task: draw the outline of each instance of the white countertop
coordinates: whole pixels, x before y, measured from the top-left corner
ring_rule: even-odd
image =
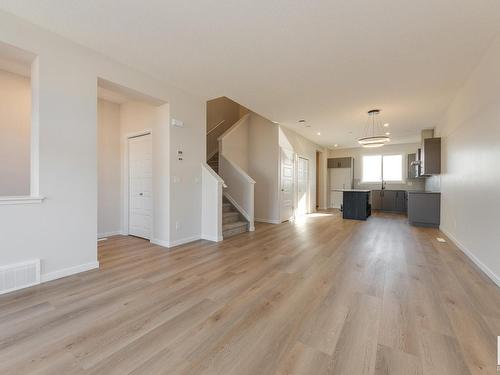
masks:
[[[371,190],[359,189],[334,189],[331,191],[342,192],[355,192],[366,193],[371,192]]]

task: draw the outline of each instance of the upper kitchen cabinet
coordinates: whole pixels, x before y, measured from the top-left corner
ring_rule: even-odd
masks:
[[[352,157],[341,157],[337,158],[328,158],[327,163],[327,167],[330,168],[351,168],[352,164]]]
[[[433,175],[441,173],[441,138],[427,138],[423,140],[422,145],[421,173],[421,175],[426,176]]]

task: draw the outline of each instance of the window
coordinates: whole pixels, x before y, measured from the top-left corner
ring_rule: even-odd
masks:
[[[390,181],[398,182],[402,181],[403,170],[403,155],[371,155],[362,157],[362,182],[366,183],[387,181],[392,182]]]
[[[382,178],[382,155],[372,155],[370,156],[363,156],[362,175],[362,182],[381,182]]]
[[[382,159],[383,171],[382,176],[384,181],[402,181],[402,155],[384,155]]]

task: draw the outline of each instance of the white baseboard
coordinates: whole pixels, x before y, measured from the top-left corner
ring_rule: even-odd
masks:
[[[76,274],[82,272],[88,271],[94,269],[99,268],[99,261],[94,261],[96,262],[92,262],[71,267],[55,271],[41,275],[41,282],[45,282]]]
[[[264,219],[256,218],[255,219],[256,222],[260,222],[274,224],[281,224],[281,221],[277,220]]]
[[[109,237],[119,235],[123,235],[123,232],[121,230],[117,230],[117,231],[106,232],[102,233],[98,233],[97,236],[98,239],[101,238]]]
[[[500,277],[497,275],[483,263],[469,250],[462,244],[447,230],[440,226],[440,231],[444,233],[467,257],[478,267],[498,286],[500,287]]]
[[[202,233],[201,238],[202,239],[215,242],[219,242],[223,240],[222,236],[221,236],[203,235]]]
[[[153,244],[168,248],[169,246],[169,242],[165,240],[163,240],[151,238],[150,241]]]
[[[157,239],[150,239],[150,242],[157,245],[164,247],[169,248],[185,244],[191,242],[196,241],[201,239],[202,238],[198,235],[190,237],[189,237],[173,241],[168,241]]]

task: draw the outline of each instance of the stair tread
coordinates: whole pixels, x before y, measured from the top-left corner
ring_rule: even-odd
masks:
[[[244,221],[236,221],[238,222],[223,224],[223,231],[225,230],[237,228],[244,226],[246,226],[248,223]]]
[[[226,211],[224,212],[223,213],[223,217],[236,216],[240,214],[236,211]]]

